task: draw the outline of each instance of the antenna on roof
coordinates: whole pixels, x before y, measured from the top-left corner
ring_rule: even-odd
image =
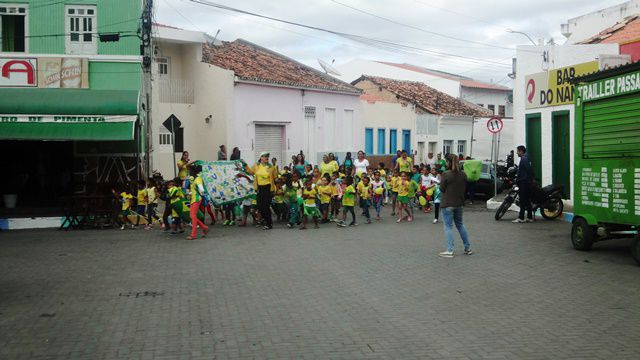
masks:
[[[213,39],[212,44],[213,45],[215,45],[215,43],[219,34],[221,31],[221,29],[218,29]]]
[[[336,69],[332,66],[335,61],[335,59],[333,59],[331,65],[326,62],[318,58],[318,62],[325,72],[327,74],[329,74],[337,76],[341,76],[342,74]]]

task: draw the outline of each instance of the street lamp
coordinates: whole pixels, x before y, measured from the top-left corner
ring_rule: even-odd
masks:
[[[505,30],[509,33],[515,33],[524,35],[535,47],[537,45],[535,41],[527,34],[523,32],[519,31],[516,31],[509,28],[509,29]]]

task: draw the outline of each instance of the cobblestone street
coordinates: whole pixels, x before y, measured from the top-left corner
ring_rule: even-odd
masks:
[[[173,359],[280,358],[489,359],[637,359],[640,352],[640,270],[628,252],[629,239],[598,243],[590,253],[574,251],[569,241],[570,223],[541,220],[534,224],[512,224],[513,213],[496,223],[492,213],[475,207],[464,213],[475,255],[462,256],[461,241],[456,238],[456,255],[452,260],[437,257],[444,247],[442,224],[431,224],[432,215],[418,215],[415,222],[398,224],[388,214],[381,223],[342,229],[330,223],[317,230],[288,230],[279,223],[275,231],[216,227],[205,240],[189,241],[154,230],[57,231],[53,230],[0,232],[0,359]]]

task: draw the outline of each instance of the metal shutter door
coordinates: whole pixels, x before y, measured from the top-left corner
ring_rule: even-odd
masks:
[[[283,151],[283,127],[275,125],[255,125],[255,150],[256,154],[255,158],[258,159],[260,153],[265,151],[269,152],[271,158],[277,158],[279,166],[283,166],[282,149]]]
[[[584,114],[583,129],[584,133],[583,150],[584,158],[611,158],[634,157],[640,156],[640,108],[640,98],[635,94],[622,96],[612,99],[605,99],[584,104]]]

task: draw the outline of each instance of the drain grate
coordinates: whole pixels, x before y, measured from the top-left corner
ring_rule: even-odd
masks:
[[[122,297],[133,297],[137,298],[144,297],[152,297],[154,298],[158,296],[163,296],[165,292],[151,291],[145,291],[141,292],[132,292],[120,293],[119,296]]]

